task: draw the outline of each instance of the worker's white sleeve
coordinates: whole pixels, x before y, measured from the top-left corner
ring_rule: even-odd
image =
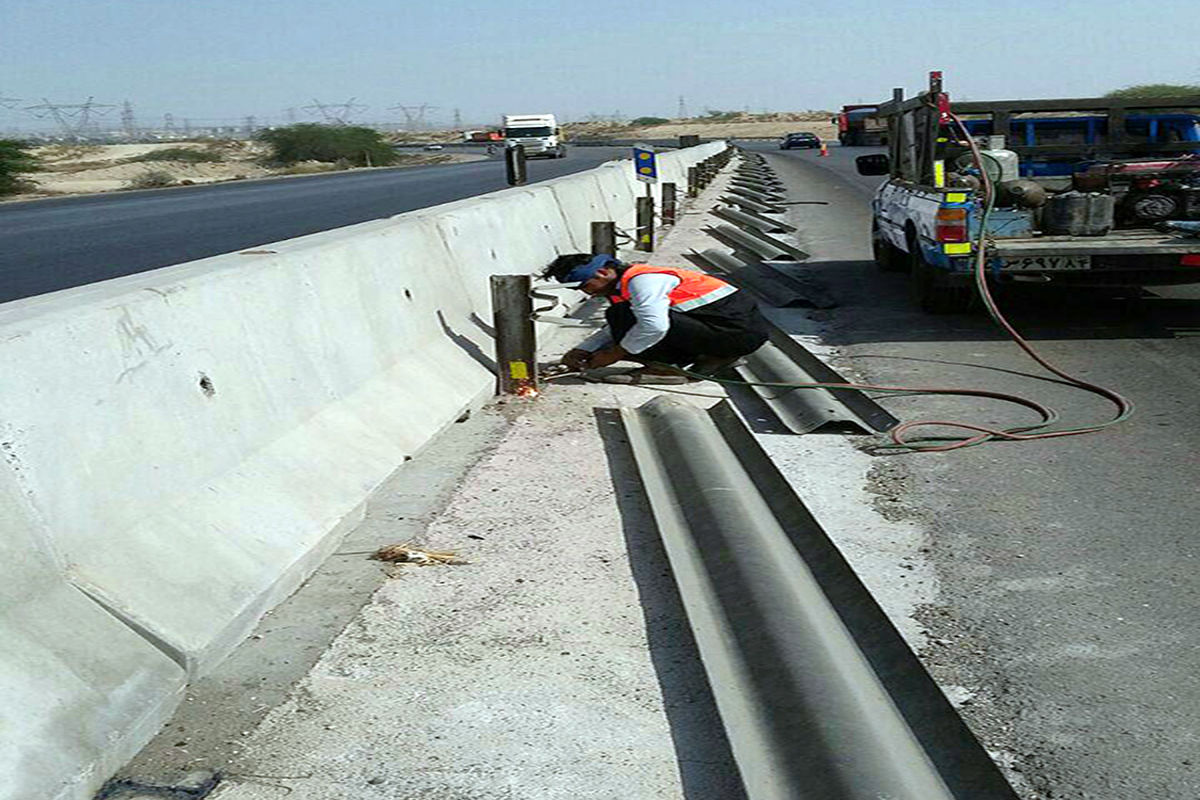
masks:
[[[592,334],[573,348],[586,351],[592,353],[610,346],[615,343],[610,330],[607,325],[592,333]]]
[[[634,277],[629,281],[630,303],[636,323],[621,340],[620,346],[630,354],[638,354],[655,345],[665,337],[669,328],[669,293],[682,282],[675,276],[663,273],[646,273]]]

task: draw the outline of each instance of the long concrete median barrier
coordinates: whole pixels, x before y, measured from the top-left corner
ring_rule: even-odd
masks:
[[[69,585],[40,533],[37,513],[15,479],[23,466],[9,454],[0,477],[0,517],[4,526],[0,541],[0,708],[0,797],[29,799],[77,797],[76,788],[94,787],[135,753],[172,713],[185,684],[183,670],[141,637]],[[4,453],[12,453],[5,441]]]
[[[358,518],[369,492],[448,424],[490,394],[493,384],[488,275],[535,271],[560,253],[587,249],[589,223],[599,218],[632,225],[635,182],[629,165],[602,168],[548,182],[0,306],[0,456],[0,638],[0,684],[5,689],[0,746],[0,800],[84,800],[168,718],[186,679],[206,673],[245,637],[260,617],[302,583]],[[718,142],[669,155],[681,164],[693,163],[724,147]]]

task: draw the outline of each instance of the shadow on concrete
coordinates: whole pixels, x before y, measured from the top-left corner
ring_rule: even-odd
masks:
[[[470,321],[490,338],[495,338],[495,329],[489,324],[479,317],[475,312],[471,312],[469,316]]]
[[[439,309],[436,313],[444,333],[457,345],[475,360],[493,374],[496,372],[496,361],[488,355],[471,339],[455,331],[447,322],[443,312]],[[475,319],[476,324],[481,326],[481,322]]]
[[[1001,310],[1028,340],[1078,340],[1167,339],[1195,335],[1200,329],[1200,289],[1192,286],[1154,287],[1143,289],[1006,284],[992,290]],[[871,261],[825,261],[783,266],[787,272],[821,287],[842,300],[843,323],[823,336],[831,346],[894,341],[996,341],[1006,339],[977,300],[973,309],[962,313],[937,315],[920,312],[910,297],[909,276],[904,273],[881,273]]]
[[[621,517],[627,550],[643,613],[651,655],[673,739],[684,796],[688,800],[747,800],[686,616],[636,468],[619,412],[614,409],[595,409],[596,423],[602,440]]]

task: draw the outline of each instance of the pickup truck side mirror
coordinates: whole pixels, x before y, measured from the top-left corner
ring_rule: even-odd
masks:
[[[857,157],[855,161],[857,171],[860,175],[871,176],[886,175],[890,173],[890,160],[888,155],[884,154],[872,154]]]

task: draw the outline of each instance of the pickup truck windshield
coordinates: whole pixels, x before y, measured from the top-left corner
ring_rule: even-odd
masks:
[[[505,138],[522,138],[545,137],[553,135],[553,130],[549,127],[522,127],[518,128],[505,128]]]

